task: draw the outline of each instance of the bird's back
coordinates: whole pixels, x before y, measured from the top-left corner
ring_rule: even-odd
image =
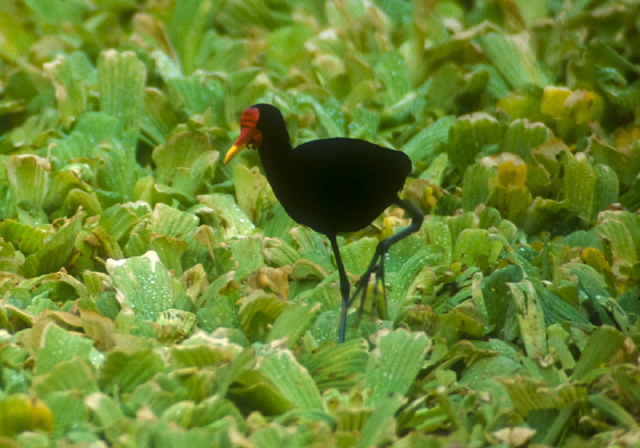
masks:
[[[271,184],[278,198],[288,213],[298,222],[326,234],[357,231],[367,226],[389,206],[393,203],[411,170],[411,161],[404,153],[381,147],[362,140],[343,138],[333,138],[308,142],[294,149],[285,168],[288,172],[286,185],[270,179]]]

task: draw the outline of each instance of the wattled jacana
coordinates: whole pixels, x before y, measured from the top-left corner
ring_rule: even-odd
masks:
[[[390,246],[420,229],[424,216],[418,209],[399,199],[398,194],[412,168],[409,157],[404,153],[381,147],[362,140],[346,138],[334,138],[310,141],[293,149],[282,114],[276,107],[268,104],[256,104],[245,109],[240,118],[241,134],[225,156],[224,163],[228,162],[245,147],[257,148],[268,180],[276,196],[288,214],[296,221],[326,235],[330,242],[338,268],[342,301],[339,335],[339,343],[345,340],[347,310],[353,300],[363,290],[362,299],[372,273],[376,272],[377,281],[381,279],[384,288],[384,257]],[[349,296],[350,288],[336,239],[338,233],[357,231],[367,226],[392,203],[408,212],[412,219],[410,225],[396,234],[380,242],[370,265],[357,284],[354,297]]]

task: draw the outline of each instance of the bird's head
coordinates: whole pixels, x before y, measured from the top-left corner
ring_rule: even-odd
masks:
[[[245,108],[241,115],[240,121],[241,131],[240,135],[226,154],[224,161],[225,165],[242,150],[246,147],[253,149],[257,149],[260,145],[262,141],[262,133],[257,128],[258,121],[260,117],[260,110],[255,106]]]

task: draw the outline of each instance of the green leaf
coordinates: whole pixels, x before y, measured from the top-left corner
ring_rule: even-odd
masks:
[[[599,212],[606,209],[609,205],[618,201],[619,193],[619,183],[618,178],[614,170],[607,166],[601,164],[597,164],[593,167],[596,178],[596,182],[594,188],[594,204],[593,208],[592,219],[596,219]]]
[[[259,355],[258,364],[258,371],[265,376],[282,395],[285,399],[291,403],[295,408],[305,410],[324,410],[325,406],[319,392],[308,371],[296,360],[291,351],[277,348],[273,345],[265,347]]]
[[[304,226],[297,226],[291,229],[291,233],[294,239],[298,244],[299,247],[300,257],[310,261],[316,264],[326,271],[335,269],[326,238],[324,238],[318,233]]]
[[[593,374],[593,372],[609,362],[621,347],[625,340],[625,336],[613,327],[605,326],[597,328],[590,336],[584,349],[570,378],[576,381],[584,381]]]
[[[107,270],[117,292],[118,301],[122,304],[130,306],[141,318],[154,321],[162,311],[175,307],[176,301],[174,295],[173,283],[168,271],[164,266],[155,252],[150,251],[141,256],[120,260],[108,259],[106,265]]]
[[[151,229],[159,234],[177,238],[183,238],[187,235],[196,231],[199,221],[197,217],[190,213],[181,211],[162,203],[157,203],[150,217]]]
[[[304,303],[296,303],[283,311],[276,319],[267,339],[268,342],[287,337],[287,347],[293,347],[297,341],[302,335],[311,325],[320,310],[320,304],[311,305]]]
[[[640,208],[640,176],[633,181],[633,182],[627,192],[623,194],[619,197],[620,203],[628,209],[632,210]]]
[[[54,61],[46,64],[43,67],[51,77],[54,85],[58,107],[62,121],[67,126],[71,125],[87,108],[90,88],[94,88],[97,83],[96,71],[84,53],[77,52],[70,55],[58,55]]]
[[[60,437],[73,429],[81,429],[87,422],[86,411],[82,402],[78,397],[75,391],[66,391],[62,392],[54,392],[46,396],[44,400],[51,410],[55,423],[54,432],[55,436]]]
[[[220,420],[233,421],[219,426],[231,426],[231,424],[243,426],[244,422],[240,413],[233,403],[216,395],[205,399],[198,403],[194,403],[190,401],[181,401],[173,404],[163,412],[160,420],[163,424],[171,426],[178,425],[192,432],[199,427],[206,427],[213,424],[219,425]],[[224,428],[225,433],[231,428]]]
[[[602,139],[594,136],[588,139],[588,150],[593,155],[595,162],[608,166],[615,171],[622,185],[628,188],[634,181],[640,171],[640,145],[634,144],[622,144],[617,147],[612,146]]]
[[[261,206],[259,208],[258,225],[262,230],[264,237],[276,237],[290,242],[291,238],[289,232],[292,227],[296,225],[295,221],[287,214],[280,202],[270,202],[267,206],[267,203],[258,201]]]
[[[465,229],[460,234],[455,242],[453,259],[471,266],[481,263],[491,262],[496,260],[503,246],[501,241],[491,239],[487,231],[483,229]]]
[[[594,170],[584,153],[578,153],[574,156],[566,152],[564,184],[565,197],[569,200],[569,208],[581,218],[588,220],[592,217],[594,208],[595,194],[595,188],[597,180]]]
[[[44,246],[34,254],[30,255],[26,258],[26,266],[36,275],[40,275],[55,272],[67,265],[72,257],[75,247],[75,243],[82,226],[82,220],[84,213],[79,209],[75,216],[69,219],[65,220],[61,227],[52,235],[45,239]]]
[[[379,242],[376,238],[362,238],[340,247],[340,249],[346,271],[359,275],[366,270],[371,260]]]
[[[616,107],[627,112],[631,112],[635,110],[640,99],[640,94],[634,86],[629,86],[624,76],[617,70],[611,67],[598,66],[595,71],[595,75],[598,86],[603,90],[607,99]],[[609,52],[617,55],[617,53],[609,48]],[[628,64],[630,61],[624,61]]]
[[[462,197],[462,206],[464,211],[473,211],[478,205],[488,203],[496,187],[498,170],[493,166],[488,166],[478,163],[469,167],[464,174],[464,178],[463,182],[464,187]]]
[[[60,116],[57,110],[50,106],[45,109],[40,113],[36,115],[32,115],[25,121],[23,125],[12,129],[10,136],[12,144],[17,147],[28,147],[26,148],[38,147],[46,144],[46,140],[51,134],[58,135],[51,129],[56,129],[60,120]]]
[[[101,215],[97,224],[102,227],[116,240],[120,240],[128,234],[139,221],[139,219],[131,209],[125,206],[118,204],[106,209]]]
[[[281,267],[287,265],[291,265],[299,261],[299,254],[292,246],[278,238],[270,238],[268,237],[263,239],[263,253],[266,260],[269,265],[275,267]]]
[[[198,333],[180,344],[171,348],[171,357],[174,364],[181,367],[194,367],[202,368],[215,365],[221,362],[230,362],[234,360],[241,350],[240,346],[230,343],[227,339],[211,337],[202,333]]]
[[[441,144],[448,142],[450,130],[456,120],[454,116],[445,116],[440,118],[432,124],[419,132],[410,139],[407,143],[403,145],[402,149],[410,158],[413,164],[421,162],[428,166],[433,161]]]
[[[85,405],[91,412],[97,423],[103,428],[107,428],[125,417],[118,402],[108,395],[99,392],[95,392],[85,398]]]
[[[56,25],[60,25],[67,23],[80,24],[83,16],[87,10],[89,6],[80,0],[73,0],[61,2],[51,3],[45,0],[26,0],[25,2],[33,11],[37,17],[45,22]]]
[[[474,349],[478,352],[471,354],[472,359],[475,358],[460,378],[460,382],[467,384],[474,388],[485,388],[487,381],[494,382],[496,378],[505,377],[513,377],[523,370],[519,353],[510,345],[498,340],[491,340],[484,352],[479,346],[482,343],[476,343]]]
[[[515,303],[513,300],[505,300],[505,298],[512,293],[510,284],[521,282],[523,278],[523,272],[521,268],[515,265],[510,265],[503,268],[497,269],[482,280],[482,287],[483,297],[485,302],[490,324],[500,333],[504,334],[505,329],[509,320],[513,319]]]
[[[99,147],[103,162],[100,166],[97,175],[99,186],[104,191],[105,195],[111,197],[111,201],[103,201],[106,207],[118,202],[124,202],[134,199],[135,186],[141,171],[135,161],[135,151],[132,144],[115,141],[116,142],[106,143]]]
[[[402,261],[402,266],[400,270],[392,276],[392,270],[387,270],[388,276],[386,277],[392,285],[392,289],[389,295],[389,314],[391,318],[395,320],[402,315],[402,311],[411,294],[416,294],[415,287],[419,288],[423,285],[416,285],[415,282],[419,280],[418,274],[426,267],[434,267],[444,265],[444,251],[439,247],[429,246],[409,253],[414,253],[407,259]],[[385,269],[387,269],[391,263],[385,263]]]
[[[537,292],[538,297],[541,302],[545,318],[545,322],[549,325],[568,322],[577,327],[587,330],[592,330],[593,326],[580,310],[576,308],[543,285],[541,280],[534,278],[530,278],[531,283],[533,284]]]
[[[453,110],[456,110],[457,102],[464,86],[463,72],[459,65],[449,62],[442,65],[428,80],[426,86],[426,106],[433,109],[442,110],[448,113]],[[483,76],[479,73],[485,73],[485,77],[487,72],[477,72],[475,76]]]
[[[150,380],[153,376],[162,371],[165,367],[165,363],[161,355],[154,351],[149,349],[140,348],[136,350],[126,351],[117,349],[109,352],[106,356],[99,370],[99,383],[102,390],[110,394],[131,392],[138,386]]]
[[[384,445],[394,439],[394,431],[395,421],[394,416],[403,403],[403,398],[400,396],[383,397],[371,414],[362,428],[361,435],[355,447],[361,448]]]
[[[235,259],[237,266],[235,274],[235,278],[239,281],[247,277],[252,272],[260,268],[264,263],[264,259],[262,251],[262,239],[255,237],[243,237],[228,242],[228,245],[231,250],[233,259]]]
[[[7,241],[12,243],[13,246],[25,255],[30,255],[35,253],[43,247],[45,239],[49,236],[47,229],[35,227],[13,220],[5,219],[0,222],[0,229],[2,237]]]
[[[134,52],[128,51],[120,53],[114,50],[107,50],[100,54],[98,62],[98,84],[100,95],[100,109],[113,117],[117,117],[124,129],[137,128],[140,124],[144,102],[144,87],[146,80],[146,69],[143,63],[139,60]]]
[[[549,84],[546,76],[535,56],[534,52],[530,45],[531,37],[529,33],[524,33],[507,36],[493,31],[477,39],[481,48],[487,57],[513,89],[535,86],[540,88]]]
[[[226,92],[222,83],[217,79],[207,77],[199,73],[184,77],[174,77],[167,79],[171,102],[179,106],[191,114],[202,114],[208,111],[211,115],[212,124],[219,126],[227,126],[227,122],[224,110],[224,100]]]
[[[559,360],[564,369],[573,369],[575,366],[575,361],[572,353],[569,347],[570,341],[570,333],[557,324],[553,324],[547,328],[548,340],[549,349],[555,352],[555,358]]]
[[[411,86],[409,81],[408,74],[403,58],[399,53],[393,52],[384,52],[378,59],[374,68],[375,74],[385,87],[384,102],[389,105],[394,105],[403,99],[411,90]]]
[[[238,315],[241,327],[249,340],[255,341],[260,340],[264,340],[276,318],[281,315],[289,305],[274,294],[265,293],[261,290],[257,290],[248,297],[244,299],[238,311]]]
[[[13,14],[9,11],[0,11],[0,54],[9,61],[14,61],[27,53],[37,38],[32,27],[22,20],[22,17],[14,13]]]
[[[113,142],[124,138],[122,124],[117,116],[111,115],[106,112],[88,111],[81,115],[78,119],[71,135],[78,133],[83,137],[88,137],[88,140],[83,138],[73,142],[74,147],[72,152],[73,156],[69,155],[70,159],[74,157],[85,157],[90,158],[96,156],[95,151],[97,144],[107,142]],[[68,139],[62,139],[63,142]]]
[[[406,396],[412,383],[421,369],[431,342],[424,333],[409,333],[404,330],[390,331],[384,330],[378,333],[375,349],[365,372],[364,387],[371,391],[365,403],[374,407],[393,396]]]
[[[205,32],[207,23],[215,14],[220,9],[220,5],[210,0],[188,0],[177,3],[174,7],[167,29],[171,43],[178,55],[183,73],[188,74],[192,73],[196,68],[196,59],[199,52],[204,31]]]
[[[18,216],[34,224],[41,224],[47,221],[43,211],[43,207],[50,181],[50,177],[49,173],[51,169],[49,162],[45,159],[34,155],[14,155],[8,157],[5,162],[9,184],[9,191],[11,195],[13,207],[16,209]]]
[[[617,423],[633,431],[637,431],[640,430],[640,426],[638,423],[636,418],[632,415],[621,405],[603,394],[589,395],[589,402],[602,412],[611,418]]]
[[[546,327],[543,310],[537,292],[529,280],[516,283],[509,283],[508,286],[511,292],[514,302],[520,329],[520,335],[523,341],[526,352],[529,357],[534,358],[544,356],[548,353]]]
[[[268,35],[267,42],[266,52],[265,56],[276,72],[284,72],[289,67],[303,64],[309,54],[305,47],[306,41],[314,35],[313,30],[302,24],[295,24],[281,27]]]
[[[466,115],[458,118],[452,125],[449,130],[449,145],[446,146],[449,158],[458,170],[460,174],[464,174],[465,170],[474,163],[476,156],[490,145],[494,145],[500,142],[502,134],[501,126],[496,119],[488,114],[483,112],[479,112],[471,115]]]
[[[95,371],[87,361],[91,344],[91,340],[83,340],[89,347],[83,350],[73,338],[81,337],[68,335],[55,342],[58,344],[63,343],[70,343],[75,345],[67,357],[42,352],[44,356],[38,358],[38,364],[36,368],[40,370],[49,369],[43,374],[34,377],[33,387],[39,396],[44,397],[57,392],[68,392],[85,395],[99,391]],[[56,348],[54,343],[49,343],[45,350],[52,350]]]
[[[144,113],[142,119],[141,126],[147,136],[155,145],[164,143],[166,138],[174,127],[178,124],[179,120],[173,104],[169,100],[166,93],[154,88],[145,88],[144,105]]]
[[[529,210],[522,223],[523,227],[528,234],[533,234],[551,226],[552,228],[556,229],[558,224],[562,225],[567,220],[568,212],[568,201],[564,201],[560,202],[552,199],[544,199],[539,196],[534,198]]]
[[[156,331],[156,337],[161,341],[167,343],[179,341],[190,335],[196,322],[196,316],[192,313],[187,311],[176,309],[169,309],[160,313],[155,323],[157,324]]]
[[[242,211],[235,202],[233,196],[219,193],[215,193],[208,195],[198,196],[197,198],[200,203],[208,208],[199,210],[206,223],[213,227],[217,237],[221,240],[227,240],[234,237],[252,234],[255,228],[248,217]]]
[[[334,102],[329,102],[323,104],[311,96],[304,94],[300,94],[295,97],[295,103],[300,114],[304,112],[304,108],[309,107],[314,111],[320,124],[324,131],[326,137],[332,137],[345,135],[345,121],[344,116],[337,106]]]
[[[348,136],[351,138],[355,138],[367,140],[374,140],[375,138],[380,124],[381,118],[377,113],[369,109],[361,107],[356,107],[351,113],[351,119],[348,126]]]
[[[359,382],[366,369],[369,358],[368,347],[363,339],[356,338],[346,341],[341,344],[329,344],[325,345],[316,352],[309,354],[301,360],[303,364],[310,372],[320,391],[325,391],[331,388],[335,388],[342,391],[346,391]]]
[[[21,252],[16,250],[12,244],[0,238],[0,270],[6,273],[12,273],[16,274],[21,271],[22,266],[24,263],[24,256]],[[4,233],[1,224],[0,226],[0,236]],[[8,274],[6,280],[8,284],[10,276]],[[0,281],[0,290],[4,289],[3,288]]]
[[[640,221],[635,217],[628,216],[628,212],[607,212],[601,215],[599,224],[596,228],[596,232],[607,241],[611,249],[614,260],[619,264],[628,265],[633,265],[637,263],[640,258]]]
[[[152,158],[157,167],[157,181],[172,187],[186,195],[192,196],[202,189],[207,174],[214,170],[219,156],[218,152],[212,150],[207,138],[203,134],[191,132],[181,132],[170,137],[165,144],[156,147],[153,151]]]
[[[448,266],[452,263],[453,240],[452,234],[450,229],[442,220],[434,219],[426,219],[424,224],[430,243],[441,248],[443,252],[443,256],[442,265]]]
[[[273,213],[272,209],[263,219],[259,219],[260,212],[259,207],[260,203],[274,202],[273,195],[270,187],[266,178],[257,168],[250,169],[241,164],[235,164],[233,171],[233,180],[237,201],[240,208],[247,216],[251,217],[252,222],[256,223],[262,227],[260,224],[267,224],[268,219],[267,217]]]
[[[500,381],[506,387],[515,409],[520,414],[526,416],[533,411],[547,409],[554,409],[559,410],[570,407],[575,404],[580,404],[587,400],[587,391],[585,387],[571,384],[564,384],[558,387],[549,387],[544,381],[534,378],[522,376],[518,376],[510,378],[501,378]]]
[[[543,123],[531,123],[527,120],[517,119],[510,123],[506,128],[504,137],[500,146],[501,152],[509,152],[517,155],[524,160],[528,162],[532,161],[530,150],[547,142],[551,139],[551,132]]]

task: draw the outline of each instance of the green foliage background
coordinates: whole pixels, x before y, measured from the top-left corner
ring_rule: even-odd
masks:
[[[528,1],[254,0],[2,0],[0,14],[0,447],[369,446],[419,447],[640,446],[640,330],[640,3],[630,0]],[[239,111],[256,102],[271,102],[283,110],[294,143],[334,136],[358,137],[407,152],[415,168],[401,195],[428,214],[421,231],[394,246],[387,259],[388,306],[384,316],[350,315],[348,342],[335,345],[340,296],[334,261],[323,237],[295,223],[282,211],[261,172],[257,153],[248,150],[226,167],[220,160],[237,135]],[[368,228],[339,240],[352,282],[363,272],[378,242],[408,221],[390,209]]]

